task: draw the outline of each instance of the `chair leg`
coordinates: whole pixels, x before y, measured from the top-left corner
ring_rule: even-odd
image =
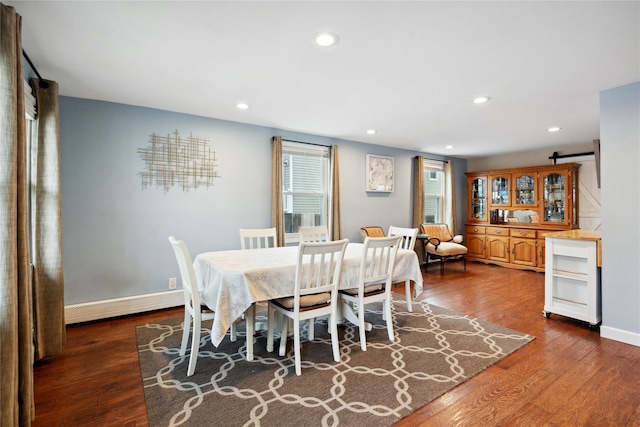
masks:
[[[183,332],[181,345],[179,355],[183,357],[186,353],[186,350],[189,336],[191,327],[191,316],[188,310],[185,307],[185,313],[183,327]]]
[[[245,313],[246,342],[247,350],[247,361],[254,361],[254,341],[255,323],[255,319],[256,305],[252,304]]]
[[[337,327],[337,321],[335,313],[330,316],[329,321],[329,327],[331,335],[334,361],[338,362],[340,361],[339,346]]]
[[[194,322],[192,338],[191,352],[188,367],[187,376],[190,376],[194,374],[198,356],[199,350],[200,339],[201,331],[201,320],[198,316],[194,316]]]
[[[275,310],[269,304],[267,312],[267,352],[273,352],[274,332]]]
[[[313,341],[315,336],[315,318],[312,318],[308,320],[308,333],[307,333],[309,342],[310,341]]]
[[[286,345],[288,333],[289,319],[289,318],[283,315],[282,318],[282,324],[280,342],[279,352],[279,356],[285,356],[286,352]]]
[[[365,351],[367,350],[366,345],[366,329],[364,315],[364,304],[359,304],[358,311],[358,319],[359,333],[361,344],[361,348],[364,352]],[[383,308],[383,312],[384,314],[384,310]]]
[[[464,270],[466,273],[466,265],[467,267],[466,257],[463,257],[464,266]]]
[[[230,341],[235,342],[237,339],[237,326],[235,321],[231,324],[230,333]]]
[[[444,259],[445,261],[444,257],[441,257],[441,267],[440,269],[442,275],[444,272]]]
[[[412,303],[411,286],[411,282],[408,278],[405,282],[405,292],[406,296],[407,310],[408,312],[412,312]]]
[[[391,308],[391,303],[390,298],[386,298],[384,302],[384,309],[386,312],[386,318],[387,328],[388,334],[390,341],[394,341],[393,321],[392,317]]]
[[[301,354],[300,341],[300,322],[297,317],[293,320],[294,346],[294,351],[295,369],[296,375],[301,376],[301,357],[300,352]]]

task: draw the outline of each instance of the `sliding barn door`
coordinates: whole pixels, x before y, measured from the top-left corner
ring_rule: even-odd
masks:
[[[600,189],[597,184],[597,177],[595,159],[594,154],[585,156],[561,159],[558,159],[558,163],[578,163],[582,165],[578,170],[578,204],[579,228],[585,230],[590,230],[599,231],[601,228],[601,206]]]

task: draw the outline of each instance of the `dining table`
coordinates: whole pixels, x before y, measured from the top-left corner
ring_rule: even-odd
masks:
[[[211,334],[211,342],[217,347],[222,341],[233,323],[241,317],[255,303],[294,295],[295,277],[299,246],[278,247],[244,250],[225,250],[200,253],[195,258],[193,262],[196,278],[202,301],[215,313]],[[400,248],[397,253],[394,267],[393,282],[403,282],[408,279],[415,282],[413,298],[422,292],[423,280],[418,257],[414,251]],[[348,289],[357,287],[361,260],[364,245],[360,243],[348,243],[344,256],[339,288]],[[248,338],[248,359],[252,361],[253,355],[252,340]]]

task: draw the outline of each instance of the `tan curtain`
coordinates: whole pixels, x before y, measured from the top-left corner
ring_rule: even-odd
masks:
[[[277,246],[285,246],[284,219],[282,191],[282,139],[279,135],[272,138],[272,227],[276,227],[277,239]]]
[[[414,158],[413,181],[413,227],[419,227],[424,221],[424,159],[421,155]]]
[[[331,240],[339,240],[342,238],[341,231],[340,203],[340,191],[339,168],[339,149],[337,145],[333,145],[330,150],[331,180],[331,213],[330,220],[331,222],[329,231]]]
[[[0,426],[28,426],[34,418],[32,309],[28,219],[27,149],[21,38],[21,18],[13,8],[0,3],[0,188],[0,252],[2,256],[0,269]]]
[[[413,227],[418,229],[421,233],[420,227],[424,221],[424,158],[421,156],[415,156],[413,164]],[[415,250],[420,260],[424,259],[424,249],[422,245],[415,245]]]
[[[60,178],[60,149],[58,95],[58,84],[51,81],[32,79],[31,84],[36,98],[37,112],[37,140],[32,144],[31,157],[31,180],[32,187],[31,196],[33,251],[33,299],[35,346],[35,359],[38,360],[61,353],[66,340],[64,312],[64,285],[62,243],[61,191]]]
[[[445,220],[453,236],[454,235],[459,234],[456,227],[456,210],[455,187],[454,182],[455,182],[453,162],[451,160],[444,162],[445,188],[445,204],[446,202],[445,211]]]

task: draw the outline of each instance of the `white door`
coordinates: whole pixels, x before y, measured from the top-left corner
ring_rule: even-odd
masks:
[[[558,159],[558,163],[577,163],[582,165],[578,170],[578,206],[579,228],[585,230],[592,230],[597,231],[601,229],[601,190],[597,185],[597,178],[595,162],[595,155],[587,155],[578,157]]]

